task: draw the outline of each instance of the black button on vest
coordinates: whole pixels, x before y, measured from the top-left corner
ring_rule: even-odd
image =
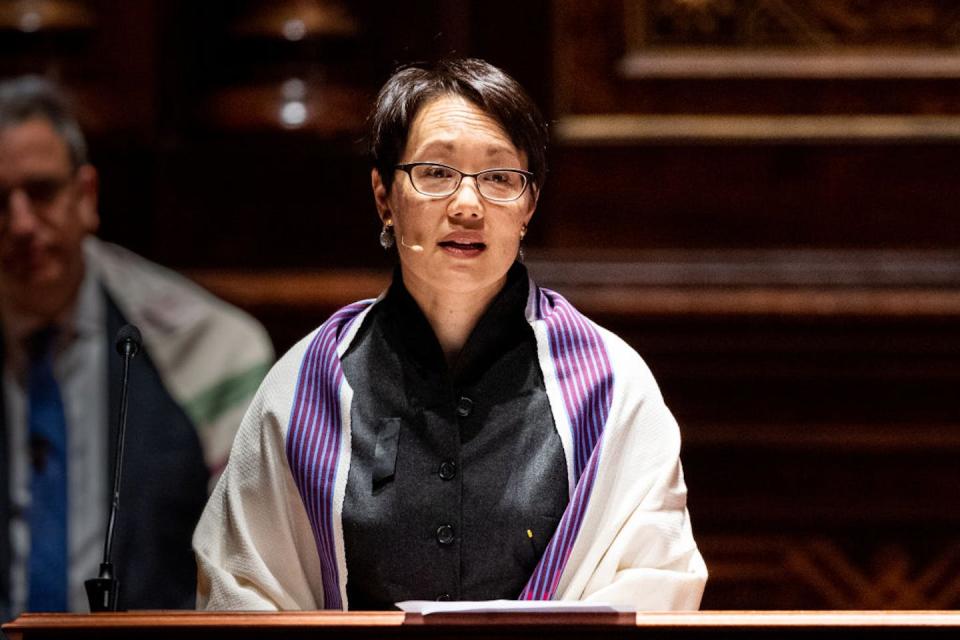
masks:
[[[451,597],[449,593],[440,593],[436,598],[437,601],[450,601]]]
[[[453,461],[443,461],[439,466],[438,474],[441,479],[445,481],[452,480],[456,475],[456,463]]]
[[[452,544],[455,538],[454,532],[452,526],[448,525],[441,525],[436,532],[436,536],[438,543],[445,546]]]
[[[457,412],[458,416],[463,417],[467,417],[471,414],[473,406],[473,401],[466,397],[461,397],[458,402],[457,407]]]

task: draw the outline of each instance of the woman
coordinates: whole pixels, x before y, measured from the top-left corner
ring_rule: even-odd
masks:
[[[625,343],[580,315],[558,294],[535,287],[517,257],[545,177],[546,125],[520,85],[497,68],[477,59],[403,67],[382,87],[372,118],[373,194],[383,226],[381,245],[398,247],[399,265],[390,288],[378,300],[358,302],[341,310],[287,353],[266,379],[245,418],[226,469],[195,532],[200,607],[242,609],[378,609],[406,599],[591,599],[651,609],[697,608],[707,574],[691,534],[680,463],[678,429],[643,361]]]

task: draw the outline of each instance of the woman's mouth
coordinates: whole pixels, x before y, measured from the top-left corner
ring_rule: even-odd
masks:
[[[486,248],[486,244],[482,242],[468,242],[446,241],[442,241],[437,244],[448,254],[460,257],[471,257],[481,254]]]

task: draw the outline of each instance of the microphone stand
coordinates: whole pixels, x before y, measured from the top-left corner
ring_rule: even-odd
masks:
[[[139,351],[142,339],[136,327],[128,324],[121,328],[117,335],[116,348],[123,357],[123,362],[116,451],[114,466],[113,490],[105,541],[103,561],[100,565],[98,577],[86,580],[85,585],[90,611],[95,612],[116,611],[118,606],[119,580],[115,577],[114,568],[111,559],[114,530],[119,503],[126,424],[127,418],[129,365],[132,359]]]

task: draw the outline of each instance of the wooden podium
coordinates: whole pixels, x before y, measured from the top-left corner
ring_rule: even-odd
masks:
[[[444,614],[423,616],[393,612],[315,612],[257,613],[170,611],[88,614],[25,614],[2,628],[9,640],[93,640],[191,640],[302,639],[458,638],[502,640],[541,638],[585,638],[758,639],[796,640],[810,638],[836,639],[875,638],[906,640],[917,638],[960,638],[960,612],[870,612],[866,611],[638,613],[554,613]]]

